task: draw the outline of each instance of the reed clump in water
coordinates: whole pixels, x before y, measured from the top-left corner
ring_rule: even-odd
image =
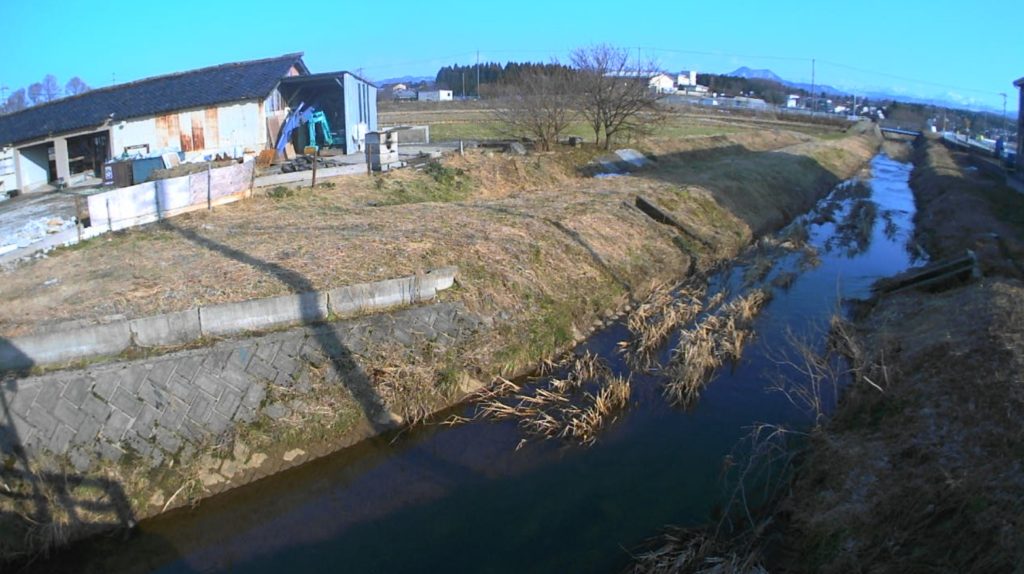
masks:
[[[709,315],[692,328],[682,332],[679,343],[674,351],[667,370],[669,378],[662,393],[671,404],[684,407],[692,406],[717,369],[723,365],[726,360],[737,361],[741,358],[743,349],[752,336],[752,322],[770,299],[770,292],[757,288],[721,307],[717,313]]]
[[[648,368],[652,365],[655,352],[661,347],[676,330],[694,320],[704,307],[701,301],[706,293],[706,287],[684,288],[675,296],[667,285],[658,288],[631,313],[627,321],[627,326],[632,334],[632,339],[622,345],[630,365],[636,368]]]
[[[706,574],[764,574],[768,572],[762,564],[759,553],[753,547],[746,547],[721,540],[702,529],[687,529],[676,527],[669,527],[661,534],[645,543],[647,548],[634,556],[634,562],[627,571],[631,574],[676,574],[683,573]]]
[[[540,386],[530,388],[502,380],[496,389],[483,394],[475,417],[502,420],[517,420],[520,428],[528,435],[550,438],[564,438],[587,446],[596,442],[599,430],[614,420],[615,415],[627,406],[631,393],[631,381],[615,376],[603,359],[589,351],[548,367],[566,370],[563,377],[552,377]],[[595,392],[587,392],[585,388],[595,386]]]

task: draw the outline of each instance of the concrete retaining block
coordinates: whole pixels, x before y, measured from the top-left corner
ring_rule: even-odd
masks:
[[[431,300],[440,291],[454,286],[457,267],[445,267],[414,276],[344,287],[327,292],[315,292],[216,305],[150,317],[117,321],[106,324],[64,329],[60,331],[8,339],[0,338],[0,371],[24,369],[36,365],[57,363],[78,358],[118,354],[133,344],[146,347],[184,344],[204,336],[228,335],[246,331],[257,331],[289,324],[325,321],[330,312],[342,316]]]
[[[131,332],[127,321],[118,321],[113,323],[8,339],[0,345],[0,370],[14,370],[26,368],[34,365],[58,363],[79,358],[119,354],[131,345]]]
[[[358,285],[344,287],[332,290],[327,293],[331,312],[340,317],[399,305],[405,305],[432,299],[438,291],[450,288],[453,284],[458,269],[454,267],[446,267],[419,275]]]
[[[310,183],[312,176],[312,170],[277,174],[257,177],[254,181],[254,187],[265,187],[275,185],[282,185],[298,183]],[[321,181],[333,177],[366,174],[366,167],[365,163],[329,168],[321,168],[317,170],[317,178]]]
[[[203,335],[200,326],[200,313],[198,307],[184,311],[155,316],[136,319],[129,322],[129,327],[135,344],[141,347],[152,347],[184,344],[197,339]]]
[[[312,292],[209,306],[199,308],[200,327],[202,335],[209,336],[224,335],[269,328],[294,323],[307,323],[325,320],[328,315],[328,298],[325,293]]]

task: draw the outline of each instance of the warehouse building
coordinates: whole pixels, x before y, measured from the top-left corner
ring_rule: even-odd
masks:
[[[90,177],[102,177],[105,161],[120,157],[154,157],[174,152],[186,161],[219,155],[238,158],[276,147],[281,129],[293,109],[313,107],[325,113],[337,148],[349,154],[363,150],[366,133],[377,130],[376,86],[349,72],[311,74],[298,53],[272,58],[227,64],[151,78],[94,90],[0,117],[0,150],[7,152],[18,190],[29,193],[55,181],[70,185]],[[295,130],[294,137],[301,139],[302,130]]]

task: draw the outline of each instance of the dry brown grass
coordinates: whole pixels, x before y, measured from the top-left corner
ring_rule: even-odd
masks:
[[[571,438],[585,445],[590,445],[597,441],[597,432],[611,421],[608,421],[614,414],[627,407],[631,392],[631,380],[617,377],[612,377],[607,379],[596,395],[588,395],[588,403],[584,408],[568,414],[568,420],[561,432],[561,436]]]
[[[430,415],[450,403],[460,393],[452,371],[445,363],[444,357],[436,356],[431,347],[421,345],[410,348],[396,344],[377,347],[366,361],[370,382],[388,410],[401,417],[404,423],[415,424],[422,422]],[[330,408],[329,404],[322,408]]]
[[[630,364],[637,368],[647,368],[651,366],[654,354],[676,330],[694,320],[703,308],[702,300],[706,293],[706,287],[684,287],[677,293],[668,285],[661,285],[653,290],[650,295],[631,312],[627,320],[627,325],[633,337],[621,347],[626,354]]]
[[[535,301],[556,294],[582,295],[607,280],[633,285],[653,279],[676,279],[687,262],[661,226],[623,205],[640,192],[663,205],[715,247],[715,257],[729,256],[773,215],[763,204],[802,203],[802,196],[820,191],[817,177],[802,177],[805,159],[833,148],[837,173],[867,158],[861,138],[806,143],[809,137],[772,131],[652,141],[649,147],[664,159],[635,177],[596,181],[576,177],[572,159],[559,153],[521,158],[475,153],[444,160],[446,167],[463,170],[471,183],[464,200],[454,203],[422,203],[371,207],[383,197],[377,181],[411,186],[430,175],[403,171],[372,178],[352,176],[332,180],[336,187],[298,190],[291,197],[276,199],[258,195],[246,201],[99,238],[13,270],[0,272],[0,296],[8,303],[0,309],[0,336],[28,334],[62,320],[95,320],[116,315],[132,318],[182,310],[192,307],[389,278],[449,264],[458,264],[471,280],[460,296],[480,301],[491,310],[523,317],[523,294],[530,293]],[[683,158],[707,150],[710,164],[696,171]],[[757,196],[762,214],[743,208],[744,221],[729,212]],[[802,141],[775,158],[791,165],[780,167],[759,150],[774,150]],[[780,173],[766,179],[758,174],[764,163]],[[719,164],[710,158],[724,153],[729,161]]]
[[[613,375],[604,360],[586,351],[583,355],[572,356],[550,368],[568,370],[563,378],[550,377],[542,385],[530,387],[517,385],[503,380],[493,389],[481,393],[475,417],[499,420],[516,420],[526,435],[550,438],[563,438],[588,446],[596,442],[599,429],[610,423],[616,413],[626,407],[631,393],[630,381]],[[585,391],[584,386],[597,386],[595,393]],[[526,438],[518,446],[525,444]]]
[[[633,574],[767,574],[768,570],[763,565],[759,554],[751,548],[737,549],[738,544],[722,540],[710,534],[705,529],[688,529],[676,527],[669,527],[661,534],[645,543],[645,548],[634,555],[634,563],[625,571]]]
[[[858,323],[853,337],[847,325],[832,325],[831,349],[857,357],[859,365],[833,419],[815,436],[788,503],[792,524],[787,537],[790,560],[779,568],[787,571],[835,573],[853,571],[1015,572],[1024,561],[1024,535],[1014,526],[1024,514],[1024,472],[1020,469],[1021,419],[1024,414],[1024,391],[1019,374],[1024,368],[1024,288],[1018,281],[990,280],[936,294],[910,293],[883,299]]]
[[[666,371],[669,381],[664,385],[663,394],[671,404],[687,408],[693,405],[718,368],[726,361],[739,361],[744,347],[752,335],[752,322],[770,299],[770,292],[760,289],[755,289],[723,306],[714,314],[709,315],[692,328],[682,332],[679,343],[673,353]]]

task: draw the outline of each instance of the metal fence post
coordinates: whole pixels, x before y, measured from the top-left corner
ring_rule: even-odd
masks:
[[[212,163],[208,162],[207,179],[207,194],[208,210],[212,210],[212,193],[211,189],[212,167]]]

